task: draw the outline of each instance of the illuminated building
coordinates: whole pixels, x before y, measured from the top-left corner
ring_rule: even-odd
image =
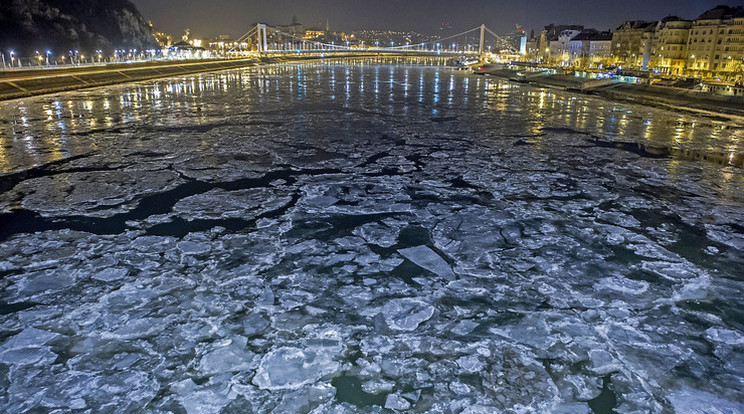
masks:
[[[583,31],[572,38],[569,43],[569,48],[568,52],[570,65],[581,68],[594,69],[603,67],[611,62],[610,56],[612,40],[613,36],[611,32],[599,32],[593,29],[589,29]]]
[[[687,55],[686,69],[688,73],[695,76],[712,78],[716,77],[721,79],[741,82],[744,78],[744,7],[718,6],[705,12],[694,21],[690,30],[687,46]]]
[[[687,20],[682,20],[676,17],[668,17],[657,23],[654,32],[651,57],[650,68],[659,73],[666,75],[679,75],[683,74],[688,53],[687,47],[688,39],[692,22]]]
[[[651,47],[653,40],[653,33],[656,26],[656,22],[637,21],[627,21],[617,28],[613,35],[611,49],[611,54],[614,64],[625,69],[647,70],[651,55]]]
[[[538,55],[538,60],[545,62],[551,62],[555,63],[561,60],[562,50],[563,49],[567,50],[567,43],[570,39],[563,38],[564,48],[561,47],[561,34],[567,31],[576,32],[577,35],[584,27],[580,25],[556,25],[552,24],[545,27],[545,28],[541,33],[537,43]]]

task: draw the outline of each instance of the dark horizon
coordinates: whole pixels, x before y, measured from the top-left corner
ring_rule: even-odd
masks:
[[[685,19],[694,19],[707,10],[719,4],[737,5],[736,2],[723,2],[719,0],[698,0],[683,2],[666,0],[651,2],[640,0],[628,0],[623,2],[605,1],[565,0],[558,9],[552,1],[542,0],[518,4],[500,0],[472,0],[465,2],[434,0],[388,1],[374,0],[363,2],[358,1],[320,0],[311,2],[295,0],[277,0],[268,7],[264,4],[248,4],[243,0],[215,0],[211,1],[187,0],[175,6],[169,0],[131,0],[148,20],[152,21],[155,29],[177,35],[188,27],[194,36],[213,37],[222,34],[238,35],[244,33],[254,23],[259,21],[271,24],[289,24],[294,15],[306,26],[324,26],[328,22],[332,30],[345,31],[368,29],[412,30],[424,33],[435,33],[443,22],[449,22],[454,30],[466,30],[484,23],[498,33],[508,33],[519,23],[528,34],[531,29],[538,33],[547,24],[578,24],[601,30],[614,29],[627,20],[658,20],[670,14]]]

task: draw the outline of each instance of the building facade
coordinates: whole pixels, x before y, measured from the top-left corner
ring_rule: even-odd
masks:
[[[533,40],[527,41],[527,54],[530,59],[544,63],[590,69],[612,66],[631,71],[648,71],[669,76],[688,76],[703,79],[707,81],[744,84],[744,6],[717,6],[703,13],[695,20],[685,20],[671,15],[659,21],[626,21],[612,33],[584,30],[582,26],[570,25],[549,25]]]
[[[578,68],[587,69],[599,69],[603,68],[611,63],[611,58],[612,32],[599,32],[595,30],[585,30],[580,33],[571,39],[569,47],[569,55],[570,65]]]
[[[655,22],[637,21],[627,21],[617,28],[613,35],[611,47],[611,55],[614,65],[627,69],[642,70],[648,70],[648,66],[651,59],[651,54],[653,38],[653,34],[656,24]]]
[[[723,80],[742,82],[744,78],[744,7],[718,6],[705,12],[692,23],[687,44],[687,53],[686,70],[688,74],[698,77],[707,78],[719,78]]]
[[[665,75],[680,75],[684,74],[685,66],[687,59],[687,46],[690,30],[692,25],[692,21],[680,19],[676,17],[669,17],[658,22],[654,30],[650,66],[655,72]]]
[[[577,33],[583,30],[585,28],[580,25],[556,25],[552,24],[545,27],[545,28],[540,34],[537,44],[537,57],[539,61],[547,63],[559,63],[562,51],[565,47],[566,53],[568,48],[568,44],[562,47],[560,38],[562,33],[568,31],[574,31]]]

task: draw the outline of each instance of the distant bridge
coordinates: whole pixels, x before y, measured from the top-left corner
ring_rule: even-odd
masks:
[[[284,32],[274,27],[265,24],[259,23],[237,40],[237,45],[227,53],[236,56],[257,53],[261,55],[288,55],[292,54],[323,55],[336,55],[340,56],[373,53],[402,55],[435,56],[469,56],[482,58],[487,54],[507,53],[512,54],[519,53],[507,41],[484,25],[453,35],[421,43],[400,45],[393,44],[380,46],[378,41],[373,45],[366,45],[362,42],[354,45],[347,41],[342,44],[325,43]],[[473,41],[478,33],[477,42]],[[239,46],[248,44],[248,48]]]

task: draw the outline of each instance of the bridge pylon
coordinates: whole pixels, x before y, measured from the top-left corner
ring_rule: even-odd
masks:
[[[480,59],[482,59],[483,55],[485,36],[485,32],[486,28],[484,23],[480,27],[480,31],[479,50],[478,54]]]
[[[256,27],[256,31],[258,50],[259,53],[266,52],[268,51],[267,34],[267,28],[266,24],[258,23]]]

